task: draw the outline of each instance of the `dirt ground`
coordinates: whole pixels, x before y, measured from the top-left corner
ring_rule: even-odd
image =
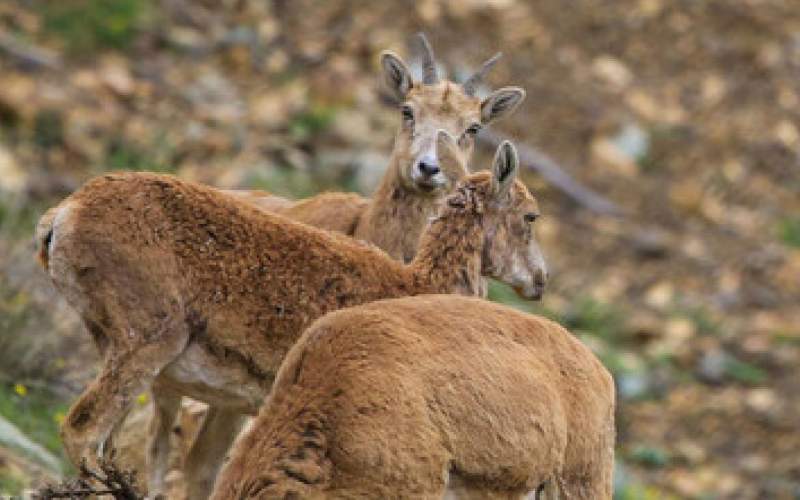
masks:
[[[92,176],[109,169],[159,170],[222,187],[257,187],[299,197],[324,189],[357,189],[368,192],[382,168],[400,114],[380,97],[377,55],[387,47],[416,62],[412,34],[426,31],[443,69],[459,80],[497,50],[506,54],[489,77],[492,86],[520,85],[529,95],[518,113],[494,127],[495,132],[547,154],[576,180],[619,206],[622,216],[598,215],[532,171],[525,176],[545,212],[537,231],[552,271],[551,286],[541,305],[521,304],[503,287],[494,287],[492,298],[556,318],[585,340],[614,372],[619,389],[617,498],[800,499],[800,82],[800,3],[793,0],[460,1],[376,2],[119,0],[113,4],[97,0],[11,0],[0,3],[0,270],[0,382],[46,385],[63,402],[73,397],[92,375],[93,347],[68,308],[59,299],[31,258],[31,230],[40,212]],[[487,165],[489,149],[479,152],[475,167]]]

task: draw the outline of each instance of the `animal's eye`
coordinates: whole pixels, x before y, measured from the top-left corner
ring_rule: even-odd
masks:
[[[469,135],[473,136],[477,135],[481,128],[481,125],[477,123],[471,125],[467,128],[465,132]]]
[[[407,105],[404,105],[401,109],[401,113],[404,120],[407,121],[413,121],[414,117],[414,113],[412,107]]]
[[[528,223],[533,223],[539,216],[539,214],[530,212],[532,213],[526,213],[524,216],[524,220]]]

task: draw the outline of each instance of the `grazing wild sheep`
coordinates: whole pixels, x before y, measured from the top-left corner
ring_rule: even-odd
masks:
[[[61,429],[66,451],[74,462],[104,449],[104,444],[126,413],[134,396],[155,383],[165,391],[185,395],[226,410],[230,415],[255,413],[270,387],[282,358],[307,325],[326,312],[384,298],[430,293],[480,294],[482,274],[509,283],[527,298],[539,298],[546,282],[545,265],[531,226],[539,211],[535,200],[517,178],[517,152],[508,141],[499,147],[491,172],[479,172],[464,179],[423,233],[417,257],[405,266],[373,246],[266,213],[214,189],[156,174],[123,174],[99,176],[62,202],[54,215],[49,243],[49,273],[57,288],[82,317],[105,359],[98,376],[71,408]],[[437,137],[440,162],[459,162],[456,141],[443,130]],[[219,450],[215,442],[208,445],[201,463],[211,463]],[[217,469],[202,471],[210,489]],[[196,476],[189,476],[191,490]]]
[[[380,57],[384,82],[401,105],[402,119],[384,177],[370,200],[353,193],[324,193],[301,201],[291,201],[259,191],[236,190],[224,191],[262,209],[275,212],[300,222],[349,235],[373,243],[395,258],[408,262],[415,256],[421,233],[440,200],[466,172],[464,166],[474,150],[474,138],[480,127],[512,113],[525,97],[525,92],[517,87],[500,88],[482,100],[475,96],[477,86],[498,58],[494,57],[462,85],[437,78],[432,50],[424,36],[420,34],[425,72],[422,82],[414,82],[405,63],[394,52],[386,51]],[[185,463],[186,475],[193,478],[189,490],[208,491],[221,459],[238,431],[240,423],[239,414],[212,405]],[[147,453],[148,469],[148,490],[151,494],[163,491],[168,458],[170,432],[180,405],[180,395],[157,383],[153,388],[154,410]],[[455,153],[460,161],[440,163],[434,153],[436,134],[441,128],[458,138]],[[47,241],[52,237],[52,222],[59,207],[55,207],[42,217],[37,234],[40,261],[47,268],[49,258]]]
[[[222,469],[212,499],[359,498],[403,498],[426,499],[459,498],[520,498],[548,486],[572,500],[611,500],[614,447],[614,386],[612,377],[587,347],[554,322],[480,299],[447,295],[427,295],[378,301],[330,313],[315,322],[289,351],[260,414],[234,446],[229,463]]]

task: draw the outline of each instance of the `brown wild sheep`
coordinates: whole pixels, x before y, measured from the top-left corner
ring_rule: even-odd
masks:
[[[458,152],[464,165],[473,154],[475,137],[482,127],[512,113],[525,98],[525,91],[518,87],[506,87],[496,90],[482,100],[476,97],[476,87],[499,57],[490,58],[480,70],[461,85],[439,78],[436,72],[433,52],[424,35],[420,33],[425,74],[422,81],[414,82],[408,68],[401,58],[391,51],[384,51],[380,57],[384,84],[401,105],[401,125],[395,137],[394,146],[385,174],[370,201],[354,193],[325,193],[295,202],[256,191],[226,191],[265,209],[323,229],[338,231],[375,244],[393,257],[409,262],[415,255],[420,236],[440,199],[462,175],[455,164],[455,171],[450,171],[438,162],[435,152],[436,130],[444,130],[458,138]]]
[[[522,498],[546,483],[569,499],[599,500],[612,498],[615,394],[612,377],[587,347],[556,323],[480,299],[447,295],[420,296],[383,300],[327,314],[312,325],[288,353],[259,415],[234,446],[230,460],[219,475],[213,500],[309,498],[361,499]]]
[[[535,200],[517,178],[517,158],[513,146],[507,142],[498,149],[492,172],[479,172],[464,179],[423,234],[417,256],[408,266],[398,263],[373,246],[266,213],[214,189],[156,174],[123,174],[99,176],[62,202],[53,219],[49,250],[49,272],[57,288],[82,317],[105,359],[99,375],[71,408],[61,429],[66,451],[75,463],[102,447],[136,395],[155,383],[166,391],[189,396],[234,414],[254,414],[269,388],[283,356],[308,324],[328,311],[385,298],[427,293],[480,294],[482,275],[501,279],[529,298],[539,298],[546,282],[546,268],[531,227],[539,211]],[[442,130],[437,141],[442,162],[458,162],[455,140]],[[206,453],[213,455],[220,450],[211,442]],[[213,483],[215,470],[205,472]]]
[[[393,257],[408,262],[414,257],[421,233],[440,200],[465,173],[464,165],[474,150],[474,137],[482,125],[486,125],[512,113],[525,97],[525,92],[517,87],[500,88],[482,100],[475,96],[476,86],[498,58],[493,58],[462,85],[437,78],[432,50],[424,36],[420,34],[426,71],[422,81],[414,82],[406,65],[397,55],[389,51],[382,53],[380,59],[384,83],[401,105],[401,122],[385,175],[371,200],[353,193],[324,193],[304,200],[292,201],[258,191],[237,190],[224,191],[256,206],[320,228],[340,232],[375,244]],[[221,458],[238,430],[237,413],[212,407],[186,460],[187,476],[192,477],[198,491],[207,491],[211,486],[206,484],[218,468],[218,461],[208,462],[209,458]],[[163,491],[170,432],[180,405],[180,395],[157,383],[153,388],[154,412],[147,455],[148,467],[148,490],[151,494]],[[444,129],[457,137],[459,162],[439,163],[434,153],[436,131]],[[47,268],[49,244],[56,207],[42,217],[37,234],[40,261]]]

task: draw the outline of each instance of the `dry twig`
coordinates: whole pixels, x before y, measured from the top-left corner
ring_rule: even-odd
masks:
[[[65,480],[58,485],[49,485],[42,488],[32,496],[38,500],[71,499],[86,498],[96,496],[109,496],[116,500],[143,500],[144,496],[140,494],[136,487],[136,471],[130,471],[120,470],[112,460],[101,459],[98,465],[99,470],[93,470],[88,467],[85,460],[81,464],[79,477]]]

